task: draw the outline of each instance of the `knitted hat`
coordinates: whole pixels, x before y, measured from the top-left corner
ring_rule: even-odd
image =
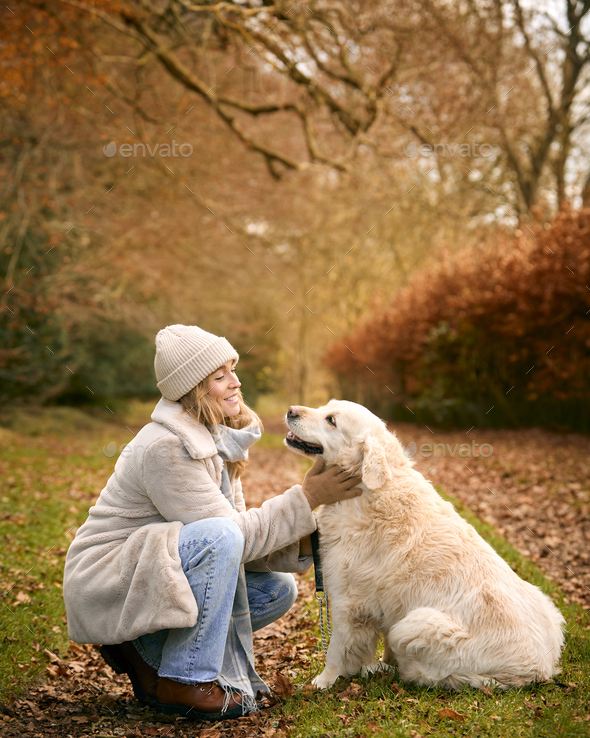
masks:
[[[170,401],[176,401],[217,369],[229,361],[238,360],[239,355],[225,338],[216,336],[197,327],[178,324],[169,326],[159,331],[156,337],[156,354],[154,364],[158,387],[164,398]]]

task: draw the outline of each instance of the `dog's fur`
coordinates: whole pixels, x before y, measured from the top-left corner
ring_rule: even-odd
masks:
[[[321,445],[313,451],[320,453],[328,466],[337,465],[362,478],[362,496],[319,508],[319,527],[325,554],[323,569],[333,617],[333,630],[324,671],[313,680],[316,686],[326,688],[340,676],[349,676],[362,669],[364,674],[397,664],[401,678],[429,686],[496,685],[503,688],[549,679],[556,672],[563,641],[561,614],[541,589],[522,580],[412,465],[396,437],[368,409],[351,402],[333,400],[319,409],[293,406],[286,419],[292,432],[285,441],[292,450],[311,457],[301,441]],[[381,631],[384,644],[383,662],[376,661],[375,651]]]

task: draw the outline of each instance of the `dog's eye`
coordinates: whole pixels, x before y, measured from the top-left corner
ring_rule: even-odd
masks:
[[[327,422],[331,424],[332,426],[336,427],[336,423],[334,417],[332,416],[327,416],[326,418]]]

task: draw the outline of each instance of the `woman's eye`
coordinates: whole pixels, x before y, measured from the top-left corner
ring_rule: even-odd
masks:
[[[333,416],[329,416],[325,419],[333,426],[336,427],[336,423],[334,418]]]

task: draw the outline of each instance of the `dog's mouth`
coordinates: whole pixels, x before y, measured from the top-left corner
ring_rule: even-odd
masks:
[[[286,441],[289,446],[307,453],[314,454],[322,454],[324,450],[320,444],[315,444],[304,440],[295,435],[292,431],[289,431],[286,437]]]

